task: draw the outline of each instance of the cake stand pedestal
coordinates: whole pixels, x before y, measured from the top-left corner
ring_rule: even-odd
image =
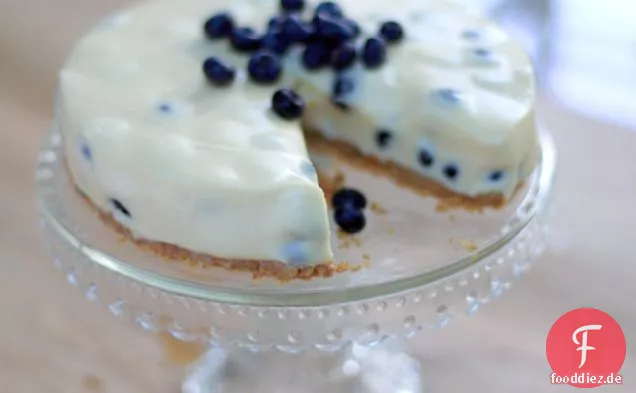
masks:
[[[278,351],[254,352],[247,350],[235,350],[229,353],[219,348],[213,348],[192,368],[188,377],[183,384],[183,393],[254,392],[258,391],[275,392],[306,392],[311,393],[328,392],[404,392],[423,392],[422,372],[419,362],[399,350],[385,348],[385,344],[372,348],[364,345],[352,344],[342,349],[332,352],[309,351],[292,354]]]
[[[389,213],[371,219],[358,251],[343,245],[335,253],[349,261],[371,255],[371,265],[357,272],[339,274],[331,278],[282,284],[266,279],[254,281],[250,275],[213,268],[199,269],[155,257],[122,240],[100,222],[75,193],[64,171],[61,137],[54,128],[49,134],[39,157],[36,175],[41,223],[55,263],[88,300],[100,304],[116,315],[148,331],[169,333],[179,340],[205,342],[210,348],[200,360],[191,366],[182,386],[183,393],[274,392],[395,392],[406,393],[427,391],[421,365],[401,349],[406,340],[418,334],[443,327],[459,316],[473,314],[490,301],[498,297],[522,276],[543,251],[547,242],[548,207],[556,163],[556,154],[552,139],[546,131],[541,131],[541,160],[535,172],[510,206],[496,213],[471,214],[443,217],[418,197],[395,194],[407,192],[360,174],[350,173],[348,178],[370,195],[381,198]]]

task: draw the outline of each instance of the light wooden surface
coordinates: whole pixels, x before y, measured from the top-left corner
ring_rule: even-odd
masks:
[[[181,368],[168,365],[159,340],[128,327],[84,300],[52,266],[39,238],[34,207],[33,169],[38,146],[51,117],[51,100],[55,86],[55,74],[73,41],[95,20],[126,1],[36,0],[0,0],[0,118],[2,122],[0,149],[0,392],[29,392],[66,393],[96,391],[107,392],[177,392]],[[636,240],[636,133],[595,122],[569,113],[547,102],[541,102],[541,117],[554,131],[560,153],[552,249],[522,282],[501,300],[486,307],[473,318],[459,320],[437,333],[423,335],[410,344],[424,362],[429,378],[429,387],[436,392],[563,392],[570,388],[548,384],[550,371],[544,353],[545,337],[552,323],[567,310],[584,306],[599,307],[614,316],[622,324],[628,342],[628,358],[622,371],[624,386],[604,387],[598,391],[632,392],[636,390]]]

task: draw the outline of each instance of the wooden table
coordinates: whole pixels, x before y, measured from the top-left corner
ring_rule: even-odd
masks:
[[[33,177],[36,152],[51,118],[51,101],[55,86],[55,75],[74,40],[102,14],[126,2],[122,0],[92,1],[68,0],[5,0],[0,3],[0,118],[4,121],[0,149],[0,316],[0,391],[16,393],[29,392],[177,392],[182,369],[167,362],[163,346],[157,337],[132,329],[84,300],[53,266],[43,248],[36,224]],[[432,391],[459,392],[563,392],[569,388],[549,384],[550,371],[544,352],[546,335],[553,322],[567,310],[584,306],[601,308],[621,322],[628,342],[628,357],[622,371],[624,385],[602,388],[598,391],[636,392],[636,259],[636,163],[636,133],[585,119],[542,99],[540,106],[542,120],[553,129],[560,153],[551,250],[528,276],[501,300],[485,308],[472,319],[462,319],[436,333],[423,335],[410,343],[428,369]]]

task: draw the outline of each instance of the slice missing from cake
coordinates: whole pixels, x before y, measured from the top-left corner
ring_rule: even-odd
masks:
[[[286,279],[329,276],[348,267],[334,262],[329,227],[329,204],[306,146],[334,153],[418,191],[470,209],[502,206],[534,168],[537,155],[537,138],[534,121],[534,85],[531,65],[522,50],[491,22],[444,1],[395,0],[389,14],[383,1],[306,2],[301,12],[286,10],[281,2],[213,0],[154,0],[128,9],[117,18],[94,28],[77,44],[62,71],[57,119],[64,141],[68,171],[78,191],[97,209],[104,222],[140,245],[166,257]]]

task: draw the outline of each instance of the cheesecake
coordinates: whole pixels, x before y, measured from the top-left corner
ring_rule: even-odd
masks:
[[[336,271],[329,224],[332,219],[347,233],[364,231],[364,196],[354,190],[344,190],[333,210],[308,151],[317,146],[364,163],[399,183],[440,198],[452,198],[473,207],[501,207],[536,167],[538,147],[534,110],[536,104],[532,63],[519,45],[491,21],[453,2],[440,0],[342,0],[337,2],[290,0],[153,0],[139,3],[98,23],[76,44],[60,73],[56,120],[64,142],[66,166],[73,185],[108,224],[137,243],[167,257],[283,278],[327,276]]]

